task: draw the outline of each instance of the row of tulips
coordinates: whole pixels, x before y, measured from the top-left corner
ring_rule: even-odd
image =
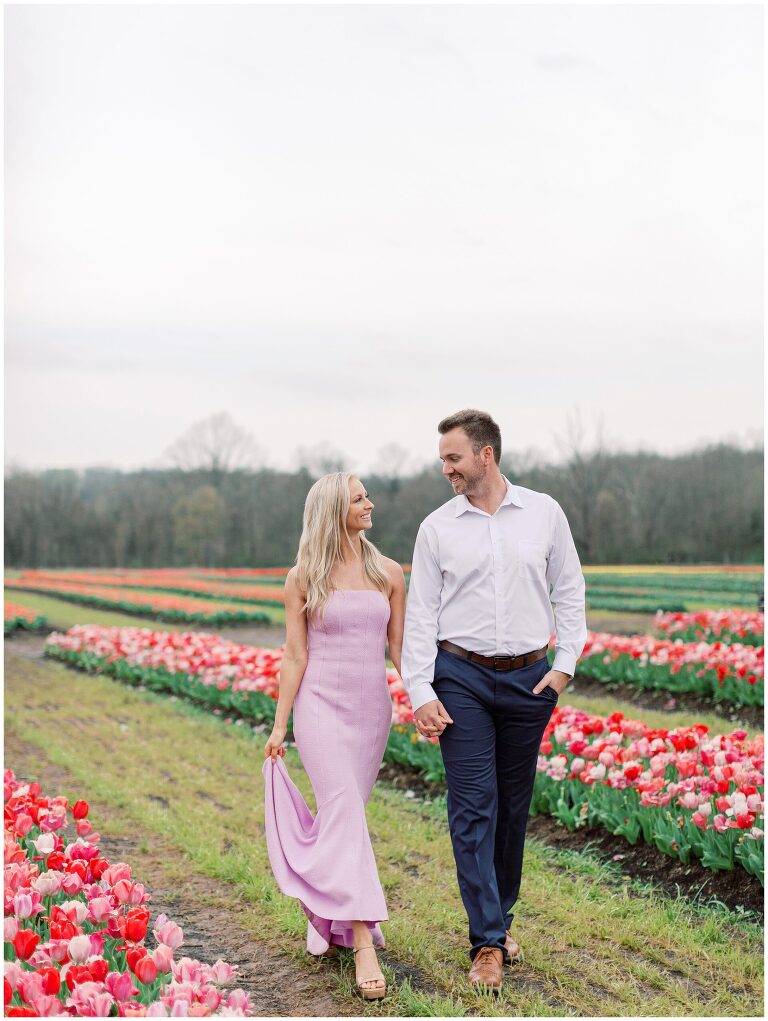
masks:
[[[28,630],[40,630],[47,627],[47,620],[36,611],[4,599],[4,634],[7,635],[17,630],[23,629]]]
[[[277,606],[285,606],[284,591],[282,585],[269,586],[264,584],[257,586],[234,582],[223,582],[195,578],[190,575],[173,575],[158,571],[139,572],[129,575],[83,572],[24,571],[14,582],[33,584],[40,582],[82,586],[109,586],[129,590],[131,597],[135,597],[134,589],[147,589],[197,597],[223,598],[233,602],[251,603],[256,602]]]
[[[655,632],[657,637],[679,639],[685,642],[703,641],[708,642],[740,643],[746,645],[763,646],[765,632],[764,613],[733,610],[708,610],[694,613],[658,613],[655,622]]]
[[[647,634],[627,636],[590,632],[577,670],[579,675],[607,683],[620,683],[675,693],[692,692],[717,702],[731,705],[760,706],[764,705],[764,648],[751,645],[697,642],[687,643],[680,640],[659,639]]]
[[[154,950],[145,945],[150,921],[149,894],[132,874],[130,864],[111,862],[99,851],[100,835],[92,829],[87,801],[79,800],[72,804],[63,796],[44,796],[38,783],[21,783],[10,769],[4,773],[4,996],[6,1017],[63,1016],[121,1017],[216,1016],[251,1016],[249,996],[241,990],[219,988],[233,979],[236,968],[219,959],[213,966],[175,953],[184,943],[183,930],[163,913],[156,918],[152,931]],[[74,839],[61,832],[71,823],[76,831]]]
[[[271,619],[265,611],[254,608],[246,608],[242,603],[207,600],[187,596],[131,591],[121,587],[99,587],[95,585],[44,579],[28,581],[18,578],[6,579],[6,589],[46,594],[91,607],[118,610],[129,614],[150,616],[156,619],[182,623],[200,623],[220,626],[254,622],[269,623]]]
[[[532,811],[553,814],[568,826],[600,825],[635,842],[640,838],[685,861],[693,854],[710,868],[727,869],[739,865],[754,875],[762,876],[763,846],[763,745],[762,738],[749,740],[743,731],[711,738],[705,726],[656,731],[638,720],[625,720],[619,713],[604,719],[564,706],[556,709],[543,740]],[[282,651],[241,646],[213,635],[198,633],[159,633],[137,629],[107,629],[83,626],[50,637],[46,653],[87,671],[104,672],[125,682],[197,700],[216,712],[260,722],[274,719]],[[442,761],[436,742],[422,740],[416,732],[406,692],[396,671],[387,672],[392,704],[392,726],[385,756],[387,760],[415,767],[433,782],[445,779]]]

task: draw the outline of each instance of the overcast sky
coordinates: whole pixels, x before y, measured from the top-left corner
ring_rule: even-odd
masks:
[[[26,467],[160,464],[169,445],[195,421],[225,410],[257,439],[272,466],[293,466],[296,448],[326,442],[364,472],[387,443],[401,443],[418,463],[436,458],[436,421],[461,407],[478,406],[498,418],[507,450],[534,448],[549,456],[575,413],[589,426],[601,420],[610,445],[675,451],[722,438],[754,443],[762,423],[762,12],[757,6],[205,7],[6,6],[6,460]]]

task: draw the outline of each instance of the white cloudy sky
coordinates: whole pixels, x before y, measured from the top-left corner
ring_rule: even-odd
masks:
[[[384,6],[272,7],[6,6],[6,459],[29,467],[158,464],[168,446],[194,421],[225,409],[269,451],[270,464],[291,466],[296,448],[325,441],[365,470],[386,443],[404,444],[420,462],[435,457],[437,419],[466,405],[488,409],[501,424],[506,447],[554,452],[571,416],[602,423],[609,443],[672,451],[723,438],[755,442],[762,422],[762,12],[757,6]]]

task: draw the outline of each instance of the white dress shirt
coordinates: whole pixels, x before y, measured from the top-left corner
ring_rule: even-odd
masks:
[[[507,494],[493,516],[474,506],[463,494],[455,497],[429,515],[420,526],[415,545],[407,605],[402,656],[402,677],[414,710],[437,697],[432,687],[438,640],[448,640],[465,649],[489,656],[523,654],[546,646],[556,626],[557,636],[553,668],[572,676],[586,640],[585,583],[567,520],[559,504],[551,496],[513,485],[504,477]]]

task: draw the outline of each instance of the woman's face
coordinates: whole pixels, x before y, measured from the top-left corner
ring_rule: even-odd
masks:
[[[365,488],[360,480],[354,477],[349,480],[350,498],[350,504],[346,521],[347,532],[350,533],[354,531],[358,532],[372,528],[371,512],[374,506],[368,497]]]

